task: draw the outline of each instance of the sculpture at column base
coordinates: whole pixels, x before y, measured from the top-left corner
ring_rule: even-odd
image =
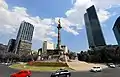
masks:
[[[57,61],[60,62],[67,62],[69,58],[67,54],[66,56],[66,52],[65,54],[64,50],[62,50],[59,56]]]
[[[38,56],[37,61],[41,60],[41,56]]]

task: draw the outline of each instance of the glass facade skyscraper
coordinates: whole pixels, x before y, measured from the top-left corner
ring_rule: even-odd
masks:
[[[116,21],[113,28],[113,31],[117,41],[118,45],[120,45],[120,16],[119,16]]]
[[[88,39],[89,46],[90,48],[93,47],[102,46],[106,45],[105,41],[101,28],[98,18],[94,5],[93,5],[86,10],[88,12],[84,14],[84,18],[86,29],[86,31]]]
[[[25,40],[31,42],[32,40],[32,39],[34,28],[35,27],[31,24],[27,22],[23,21],[20,26],[16,40],[17,39],[18,40],[22,39],[20,40]]]
[[[23,21],[20,26],[17,36],[16,41],[16,46],[15,53],[20,53],[26,51],[30,51],[31,49],[31,47],[32,43],[31,43],[33,35],[34,27],[33,25],[27,22]]]

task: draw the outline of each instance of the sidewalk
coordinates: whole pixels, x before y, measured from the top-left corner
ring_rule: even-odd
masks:
[[[92,67],[97,66],[99,66],[103,69],[107,68],[107,66],[103,64],[99,64],[89,63],[81,61],[76,60],[72,60],[72,62],[67,62],[68,66],[73,69],[77,71],[89,71]]]

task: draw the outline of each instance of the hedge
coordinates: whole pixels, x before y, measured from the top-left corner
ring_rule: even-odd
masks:
[[[35,66],[43,66],[56,67],[68,67],[67,63],[57,62],[42,62],[37,61],[33,62],[28,62],[28,65]]]

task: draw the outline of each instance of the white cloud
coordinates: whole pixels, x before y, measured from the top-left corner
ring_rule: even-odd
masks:
[[[100,22],[104,22],[110,18],[111,16],[111,15],[108,11],[101,9],[99,9],[98,14],[97,12],[98,16],[98,17],[100,21]]]
[[[26,11],[27,11],[27,9],[23,7],[16,7],[18,6],[12,8],[14,9],[11,11],[15,11],[13,12],[18,13],[22,16],[29,16]]]
[[[102,1],[98,0],[91,0],[95,3],[96,7],[103,9],[109,8],[115,5],[119,5],[120,1],[120,0],[100,0]]]
[[[0,8],[3,7],[1,8],[8,9],[8,5],[7,4],[4,0],[0,0]]]
[[[34,25],[35,28],[34,33],[33,39],[42,40],[42,41],[45,40],[53,40],[50,38],[52,37],[56,37],[57,34],[55,32],[55,27],[51,25],[55,24],[54,23],[54,20],[50,18],[46,18],[42,19],[38,16],[34,17],[30,16],[26,11],[27,11],[27,9],[23,7],[13,7],[13,8],[12,10],[8,10],[8,6],[6,2],[2,0],[0,0],[0,32],[8,34],[12,34],[17,35],[17,32],[21,22],[24,20],[28,22],[29,22]],[[51,37],[47,37],[50,36],[51,36]]]
[[[76,31],[72,28],[76,26],[67,19],[65,18],[60,17],[62,18],[57,17],[59,18],[57,18],[55,18],[56,24],[58,20],[59,19],[61,19],[61,25],[65,31],[72,33],[75,35],[76,35],[80,34],[78,33],[76,29]]]

